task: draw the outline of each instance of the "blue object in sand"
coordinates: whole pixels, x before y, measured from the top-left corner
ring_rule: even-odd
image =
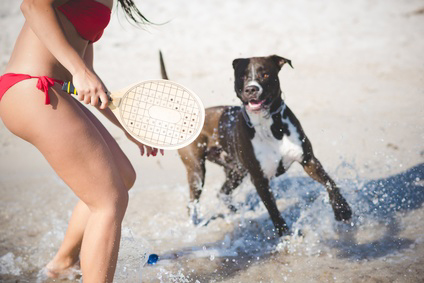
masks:
[[[156,254],[150,254],[148,258],[147,264],[152,265],[156,264],[159,259],[159,256]]]

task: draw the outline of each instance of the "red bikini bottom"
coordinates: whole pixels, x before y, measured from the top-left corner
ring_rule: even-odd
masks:
[[[45,93],[45,103],[46,105],[50,104],[50,100],[48,92],[49,88],[55,84],[53,83],[58,83],[63,85],[64,81],[46,77],[48,76],[33,76],[22,74],[6,73],[0,77],[0,101],[7,90],[14,85],[19,82],[27,79],[38,78],[38,81],[36,87]]]

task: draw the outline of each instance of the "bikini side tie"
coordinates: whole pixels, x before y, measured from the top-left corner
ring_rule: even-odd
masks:
[[[53,79],[46,76],[36,76],[32,78],[38,78],[38,81],[36,86],[37,88],[45,93],[45,103],[46,105],[50,104],[50,99],[48,91],[50,87],[52,87],[54,84],[56,82],[63,85],[63,81],[61,80]]]

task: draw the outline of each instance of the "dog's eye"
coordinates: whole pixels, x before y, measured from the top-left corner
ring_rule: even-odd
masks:
[[[265,79],[269,78],[269,74],[268,73],[264,73],[263,76],[264,80]]]

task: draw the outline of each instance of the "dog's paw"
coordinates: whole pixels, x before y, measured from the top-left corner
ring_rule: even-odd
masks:
[[[221,193],[217,194],[218,199],[220,199],[227,207],[231,212],[232,213],[236,213],[237,211],[237,207],[233,204],[232,199],[233,198],[229,195],[223,194],[224,193]]]
[[[348,222],[351,220],[352,216],[352,211],[350,207],[344,198],[340,195],[335,201],[332,206],[334,211],[335,217],[336,220],[339,221]]]
[[[291,234],[290,230],[285,222],[281,222],[283,223],[275,224],[274,222],[275,230],[273,230],[277,232],[279,237],[288,236],[292,235]]]
[[[191,216],[190,218],[190,222],[195,226],[199,225],[202,221],[202,219],[201,219],[196,216]]]
[[[189,214],[190,220],[192,224],[197,226],[201,221],[200,217],[199,216],[199,205],[198,201],[193,201],[195,202],[190,202],[188,205]]]
[[[304,239],[304,235],[300,229],[296,229],[296,230],[290,232],[286,235],[280,237],[280,241],[277,246],[276,249],[277,252],[284,252],[290,254],[295,252],[296,250],[296,246],[302,243]]]
[[[237,212],[237,210],[236,206],[235,206],[231,204],[227,206],[231,213],[233,214]]]

